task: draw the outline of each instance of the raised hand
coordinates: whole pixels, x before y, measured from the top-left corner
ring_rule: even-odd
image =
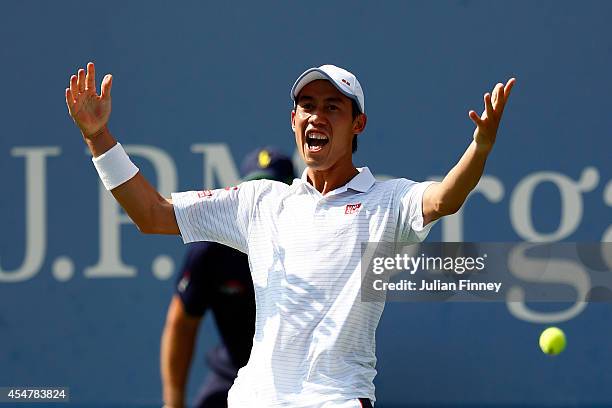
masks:
[[[66,101],[70,115],[80,129],[85,139],[89,139],[95,137],[105,126],[109,119],[111,111],[111,97],[112,75],[106,75],[103,80],[101,86],[101,94],[97,95],[95,80],[95,65],[90,61],[87,65],[87,72],[83,69],[79,69],[77,75],[72,75],[70,79],[70,87],[65,90]]]
[[[478,146],[488,151],[492,148],[495,141],[498,128],[502,117],[503,111],[512,89],[516,81],[515,78],[510,78],[505,86],[499,82],[493,90],[492,95],[487,92],[484,96],[484,102],[485,108],[483,112],[480,116],[472,109],[469,113],[470,119],[477,125],[473,135],[475,141]]]

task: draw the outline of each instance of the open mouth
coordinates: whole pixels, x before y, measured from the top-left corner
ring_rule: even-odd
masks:
[[[329,142],[329,138],[325,135],[316,133],[309,133],[306,138],[306,143],[309,151],[314,152],[321,150],[323,146],[324,146]]]

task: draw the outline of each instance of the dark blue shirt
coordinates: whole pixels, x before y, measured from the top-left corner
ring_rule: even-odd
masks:
[[[250,355],[255,327],[255,302],[253,285],[248,263],[248,258],[245,254],[221,244],[206,242],[190,244],[182,272],[176,281],[176,292],[181,299],[187,314],[196,317],[202,317],[209,308],[214,316],[221,339],[225,346],[227,353],[214,350],[208,353],[207,360],[213,370],[226,376],[234,376],[238,369],[247,364]]]

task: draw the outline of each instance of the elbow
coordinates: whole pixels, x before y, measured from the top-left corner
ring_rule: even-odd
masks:
[[[175,312],[169,312],[166,317],[165,330],[173,332],[178,332],[182,331],[185,327],[186,320],[184,316],[178,312],[174,311]]]
[[[166,316],[165,329],[174,333],[193,334],[199,328],[200,317],[196,316],[192,316],[187,313],[181,299],[175,294],[170,305]]]
[[[149,235],[150,234],[165,234],[166,230],[158,223],[154,220],[143,221],[145,222],[141,221],[136,224],[138,229],[141,233]]]
[[[434,203],[434,212],[437,216],[437,218],[454,214],[458,212],[461,209],[463,202],[450,202],[447,200],[439,200]]]
[[[462,202],[461,204],[457,204],[449,205],[443,208],[443,211],[446,213],[443,215],[451,215],[456,213],[461,209],[462,205]]]
[[[139,231],[144,234],[155,234],[155,231],[153,227],[149,223],[141,222],[143,221],[136,223],[136,225]]]
[[[445,216],[457,213],[461,208],[467,196],[463,196],[447,186],[443,183],[436,183],[426,189],[423,198],[423,213],[426,219],[435,220]]]
[[[144,234],[154,234],[155,230],[154,209],[152,208],[147,211],[143,211],[138,217],[132,217],[133,222],[137,227],[140,232]]]
[[[174,215],[174,211],[172,205],[162,198],[156,202],[146,211],[145,210],[139,219],[134,221],[141,233],[146,234],[167,234],[170,227],[169,228],[170,219],[173,219]]]

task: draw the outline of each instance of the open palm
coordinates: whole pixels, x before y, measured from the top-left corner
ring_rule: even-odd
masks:
[[[516,82],[515,78],[512,78],[505,84],[498,83],[493,90],[492,95],[487,92],[484,96],[484,102],[485,108],[480,116],[473,110],[469,112],[469,117],[477,125],[473,136],[476,144],[490,150],[495,142],[496,136],[503,113],[506,104],[513,86]]]
[[[70,79],[70,87],[65,92],[68,109],[71,116],[83,134],[85,138],[93,137],[105,126],[109,119],[111,111],[111,98],[112,76],[107,74],[103,80],[101,86],[101,94],[97,95],[95,80],[95,65],[91,62],[87,64],[87,72],[83,69],[79,69],[77,75],[72,75]]]

